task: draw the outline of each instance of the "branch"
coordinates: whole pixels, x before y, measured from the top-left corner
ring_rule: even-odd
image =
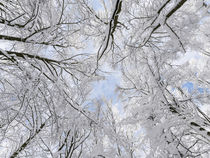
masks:
[[[166,23],[165,23],[167,27],[168,27],[172,34],[173,33],[175,35],[178,40],[178,41],[182,48],[185,53],[186,51],[184,47],[183,44],[180,39],[180,38],[177,34],[170,26],[171,25],[169,25]]]
[[[13,153],[10,157],[10,158],[14,158],[18,156],[19,154],[20,153],[28,146],[31,141],[32,140],[36,137],[34,136],[37,136],[44,127],[46,124],[46,122],[50,117],[43,123],[42,123],[38,130],[36,130],[35,134],[34,134],[27,139],[18,149],[14,152]]]
[[[25,59],[25,57],[29,57],[28,58],[40,60],[44,62],[51,63],[55,63],[59,64],[62,62],[60,61],[59,61],[43,57],[36,55],[29,54],[25,53],[21,53],[12,51],[7,51],[6,50],[7,54],[11,55],[14,55],[23,59]],[[0,55],[4,55],[5,57],[5,55],[0,49]],[[14,58],[13,56],[11,57]]]
[[[15,41],[27,43],[36,44],[47,45],[61,47],[65,47],[65,46],[58,44],[52,44],[49,42],[42,42],[30,41],[32,40],[28,41],[28,39],[27,41],[28,37],[26,38],[14,37],[12,36],[0,35],[0,39],[4,40]]]
[[[109,24],[108,32],[104,40],[105,42],[105,46],[104,46],[102,51],[100,54],[100,51],[102,47],[99,48],[97,56],[97,61],[99,61],[100,60],[107,49],[109,44],[110,38],[110,36],[113,36],[113,34],[116,28],[118,22],[118,18],[120,11],[121,13],[122,2],[121,0],[117,0],[114,12],[113,13],[110,21]]]
[[[168,13],[165,17],[165,24],[166,22],[178,9],[182,7],[187,0],[180,0],[180,2]],[[158,24],[155,25],[157,26],[153,26],[153,29],[152,29],[147,37],[148,38],[145,38],[142,45],[139,46],[144,46],[149,40],[152,35],[161,25],[159,22]],[[168,2],[168,0],[165,5],[163,5],[163,7],[161,7],[159,11],[157,12],[161,12],[161,11],[163,8],[164,7],[165,7]],[[155,21],[157,18],[152,22],[152,24],[156,22]]]

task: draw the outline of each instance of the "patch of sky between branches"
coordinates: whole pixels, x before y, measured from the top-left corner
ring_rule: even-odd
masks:
[[[120,80],[120,78],[117,72],[113,72],[108,75],[106,75],[104,80],[97,81],[93,83],[93,90],[91,96],[94,98],[98,99],[102,99],[104,97],[109,100],[112,100],[113,103],[117,103],[118,102],[117,95],[118,95],[115,90],[116,89],[116,85],[118,85]]]
[[[200,53],[193,51],[186,51],[188,52],[183,55],[180,55],[180,58],[173,63],[179,65],[180,65],[184,64],[188,62],[191,66],[196,66],[200,69],[202,69],[205,64],[204,59],[204,58]],[[194,83],[190,81],[186,81],[186,82],[182,84],[182,88],[187,90],[187,92],[192,94],[193,92],[197,92],[202,94],[206,92],[209,93],[209,89],[207,88],[200,87],[195,85]],[[172,91],[176,90],[174,89],[176,88],[172,88]],[[197,75],[197,72],[195,72],[195,75]]]
[[[92,6],[95,11],[99,11],[104,9],[102,1],[96,0],[98,1],[94,0],[92,2]],[[109,3],[109,1],[108,0],[104,0],[104,2],[107,6]]]
[[[203,91],[208,91],[208,89],[205,89],[201,87],[197,87],[191,82],[187,82],[183,84],[182,87],[182,88],[186,88],[188,92],[189,93],[193,93],[191,92],[197,91],[202,94],[203,93],[205,92]]]
[[[117,114],[121,114],[123,113],[123,109],[121,105],[121,103],[119,97],[119,92],[116,91],[116,88],[118,84],[119,86],[121,79],[121,75],[119,71],[118,70],[114,70],[107,65],[105,66],[104,64],[103,69],[107,72],[105,75],[103,80],[96,81],[92,83],[92,91],[90,95],[90,98],[93,98],[100,101],[103,106],[103,101],[104,99],[111,103],[112,104],[114,109],[119,113]]]

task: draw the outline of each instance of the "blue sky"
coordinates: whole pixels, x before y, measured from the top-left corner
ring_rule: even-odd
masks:
[[[209,89],[205,89],[201,87],[196,86],[191,82],[187,82],[183,84],[182,88],[186,88],[189,93],[192,93],[194,90],[196,92],[197,91],[201,93],[205,93],[203,92],[208,90]]]
[[[97,81],[93,83],[93,90],[91,95],[93,98],[100,99],[104,97],[107,99],[111,99],[113,103],[114,103],[118,102],[117,95],[118,95],[115,90],[116,88],[116,84],[117,86],[120,82],[120,80],[119,73],[115,72],[111,72],[113,73],[109,73],[109,75],[105,76],[105,79],[103,80]]]

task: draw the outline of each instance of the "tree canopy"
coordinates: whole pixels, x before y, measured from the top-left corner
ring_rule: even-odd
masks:
[[[21,157],[41,158],[45,157],[56,158],[135,158],[147,157],[184,158],[198,157],[205,158],[210,157],[210,67],[210,33],[209,29],[210,23],[210,2],[206,0],[44,0],[0,0],[0,157],[16,158]],[[119,73],[113,96],[117,102],[103,95],[95,97],[98,92],[94,89],[99,81],[106,81],[108,76],[114,75]]]

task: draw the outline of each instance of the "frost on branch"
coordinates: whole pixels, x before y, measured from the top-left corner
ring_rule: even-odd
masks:
[[[0,5],[0,141],[1,148],[0,157],[8,157],[13,158],[17,157],[88,158],[100,158],[183,157],[210,157],[210,148],[209,88],[210,81],[209,54],[209,4],[205,0],[140,0],[136,1],[122,0],[48,0],[44,1],[38,0],[1,0]],[[106,85],[95,87],[100,80],[109,81]]]

